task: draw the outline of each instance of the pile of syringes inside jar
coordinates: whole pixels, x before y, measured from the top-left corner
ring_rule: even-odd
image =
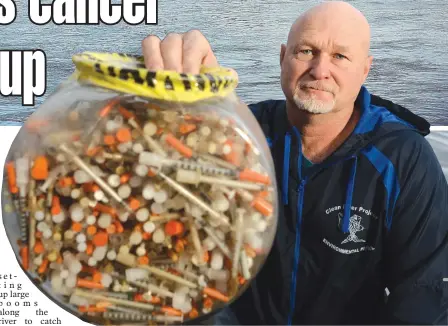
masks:
[[[126,101],[118,97],[104,103],[92,127],[84,131],[77,111],[65,113],[73,125],[81,127],[46,135],[43,144],[56,144],[35,155],[22,154],[7,161],[5,168],[9,191],[20,220],[20,255],[23,268],[37,275],[40,281],[49,281],[53,292],[62,296],[81,313],[118,322],[175,323],[196,318],[215,309],[217,305],[227,303],[253,275],[257,258],[266,254],[264,235],[273,222],[273,192],[270,179],[260,162],[259,154],[247,135],[229,119],[220,117],[212,112],[191,113],[178,108],[161,108],[148,102],[135,100]]]

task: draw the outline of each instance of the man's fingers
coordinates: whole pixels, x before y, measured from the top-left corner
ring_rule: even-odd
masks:
[[[209,43],[203,34],[197,30],[191,30],[184,34],[170,33],[161,41],[156,35],[151,35],[145,38],[142,42],[142,49],[146,68],[150,70],[168,70],[185,73],[198,74],[202,65],[208,67],[217,67],[218,63]]]
[[[184,35],[183,40],[183,70],[185,73],[198,74],[200,70],[201,65],[205,65],[211,67],[217,66],[218,64],[216,59],[207,40],[202,33],[196,30],[191,30]]]
[[[217,59],[216,58],[214,54],[211,49],[210,50],[205,57],[202,62],[202,66],[203,65],[207,67],[217,67],[218,65]]]
[[[183,44],[182,35],[174,33],[171,33],[166,36],[166,38],[162,41],[160,46],[163,60],[164,68],[166,70],[173,70],[177,72],[182,72],[182,56],[183,56],[182,52]]]
[[[145,65],[148,70],[160,70],[164,69],[164,66],[160,47],[161,41],[157,36],[153,35],[149,35],[149,36],[145,38],[142,42],[142,50],[144,58]]]
[[[238,73],[236,72],[237,71],[231,68],[226,68],[229,69],[230,72],[233,78],[233,79],[238,80],[239,78]]]

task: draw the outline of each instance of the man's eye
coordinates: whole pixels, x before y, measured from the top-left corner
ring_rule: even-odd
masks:
[[[336,56],[335,57],[338,59],[343,59],[347,58],[343,55],[338,53],[334,55]]]
[[[312,50],[310,49],[302,49],[304,50],[300,50],[299,53],[306,54],[306,55],[310,55],[312,54]]]

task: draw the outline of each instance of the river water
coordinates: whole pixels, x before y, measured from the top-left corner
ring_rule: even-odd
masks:
[[[113,51],[140,54],[141,40],[150,33],[163,37],[167,32],[182,32],[193,28],[202,30],[210,42],[221,65],[232,67],[238,71],[240,82],[236,93],[247,103],[272,98],[279,99],[283,96],[279,82],[279,52],[281,43],[285,42],[290,25],[299,14],[317,2],[294,0],[235,0],[227,2],[204,0],[200,1],[186,0],[182,1],[158,0],[158,25],[128,26],[122,22],[113,26],[102,25],[90,26],[58,26],[51,23],[44,26],[33,25],[28,18],[27,1],[17,1],[18,12],[16,21],[10,25],[1,27],[0,49],[44,49],[47,59],[47,90],[45,95],[37,99],[35,107],[21,107],[21,98],[0,97],[0,125],[9,125],[23,122],[37,107],[73,70],[71,55],[83,51]],[[448,43],[447,39],[448,31],[445,15],[448,10],[448,1],[437,0],[410,1],[406,0],[382,1],[353,0],[349,2],[362,11],[370,22],[372,30],[371,52],[374,57],[374,62],[366,85],[371,92],[397,102],[429,120],[434,125],[448,125],[448,108],[446,104],[448,97]]]

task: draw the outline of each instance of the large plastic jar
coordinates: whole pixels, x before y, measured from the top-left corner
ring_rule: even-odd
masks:
[[[225,68],[204,69],[199,75],[178,74],[170,71],[147,71],[141,57],[118,54],[86,52],[73,57],[76,70],[27,120],[14,141],[5,162],[2,201],[3,220],[7,235],[22,269],[48,297],[83,320],[95,324],[173,324],[196,320],[219,309],[237,299],[256,275],[269,253],[275,236],[278,214],[277,189],[273,160],[263,132],[249,109],[236,96],[237,77]]]

